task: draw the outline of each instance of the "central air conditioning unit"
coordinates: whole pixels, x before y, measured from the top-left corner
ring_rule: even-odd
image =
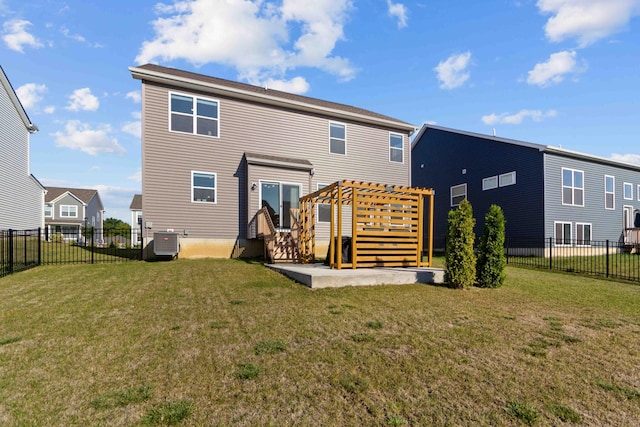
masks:
[[[172,232],[154,232],[154,254],[157,256],[168,256],[175,257],[179,252],[179,238],[178,233]]]

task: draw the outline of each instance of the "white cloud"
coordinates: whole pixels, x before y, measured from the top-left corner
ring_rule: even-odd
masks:
[[[548,61],[536,64],[534,68],[528,73],[527,83],[532,85],[545,86],[559,83],[564,80],[565,75],[570,74],[576,74],[586,71],[586,65],[578,65],[575,51],[562,51],[550,55]]]
[[[434,69],[440,82],[440,89],[451,89],[456,88],[464,84],[469,79],[470,75],[467,71],[467,67],[471,64],[471,54],[469,51],[461,54],[452,55],[444,61],[441,61]]]
[[[581,47],[586,46],[623,29],[632,17],[640,13],[640,0],[538,0],[537,5],[541,12],[554,15],[546,22],[545,31],[547,38],[553,42],[557,42],[567,39],[576,39]]]
[[[52,114],[56,111],[55,106],[53,106],[49,105],[51,106],[46,106],[43,111],[47,114]]]
[[[640,165],[640,154],[617,154],[615,153],[611,155],[611,159],[622,162]]]
[[[42,84],[29,83],[24,85],[17,88],[16,93],[21,103],[25,109],[33,108],[38,102],[42,100],[42,95],[47,91],[46,85]]]
[[[28,46],[34,48],[40,48],[44,46],[38,39],[27,31],[27,27],[33,25],[29,21],[17,19],[13,19],[5,22],[3,25],[3,34],[2,38],[9,49],[23,53],[24,52],[23,47]]]
[[[388,10],[389,16],[397,18],[398,22],[398,28],[402,28],[407,27],[408,11],[406,7],[401,3],[394,3],[393,4],[391,0],[387,0]]]
[[[544,112],[540,110],[522,110],[515,114],[503,113],[498,115],[494,113],[482,117],[482,121],[487,125],[500,124],[520,124],[524,119],[529,118],[536,122],[540,122],[546,118],[554,117],[557,116],[557,111],[551,110]]]
[[[99,107],[99,101],[97,97],[92,94],[90,88],[82,88],[74,91],[69,97],[69,103],[67,107],[65,107],[69,110],[74,111],[84,110],[85,111],[96,111]]]
[[[298,94],[303,94],[307,92],[310,87],[308,83],[304,78],[300,77],[296,77],[290,80],[283,80],[269,79],[264,82],[264,86],[270,89],[278,90]]]
[[[111,128],[107,125],[94,129],[89,125],[75,120],[71,120],[66,123],[64,132],[57,132],[52,134],[55,138],[56,146],[82,151],[91,155],[96,155],[100,153],[108,153],[123,154],[126,150],[118,143],[117,139],[110,136]]]
[[[155,38],[143,43],[136,59],[137,63],[183,59],[197,65],[214,62],[236,67],[241,78],[255,84],[261,83],[270,78],[281,79],[287,71],[299,67],[315,67],[337,76],[340,80],[347,81],[355,76],[356,71],[347,59],[331,54],[337,42],[344,39],[343,28],[352,7],[352,0],[320,0],[312,2],[305,0],[285,0],[281,3],[269,1],[180,0],[170,4],[158,3],[156,11],[161,16],[153,22]]]
[[[139,169],[132,175],[127,177],[127,179],[137,182],[141,182],[141,169]]]
[[[124,132],[134,136],[134,137],[141,138],[141,121],[135,121],[133,122],[125,122],[122,126],[121,130]]]
[[[68,28],[63,26],[62,28],[61,26],[60,32],[66,37],[71,39],[82,43],[86,42],[86,39],[82,36],[78,34],[71,34],[69,29]]]
[[[126,99],[130,99],[135,103],[140,103],[141,101],[141,92],[138,90],[134,91],[132,91],[128,92],[125,96]]]

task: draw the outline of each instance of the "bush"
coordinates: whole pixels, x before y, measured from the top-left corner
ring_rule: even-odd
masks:
[[[477,279],[479,287],[494,288],[502,286],[505,280],[505,274],[506,260],[504,252],[505,232],[505,219],[502,209],[496,205],[492,205],[485,216],[485,220],[484,229],[478,246],[477,271]]]
[[[463,288],[474,284],[476,277],[476,258],[473,249],[475,237],[473,230],[475,223],[470,202],[465,199],[461,203],[458,208],[450,211],[448,215],[446,248],[445,259],[445,282],[450,286],[454,288]]]

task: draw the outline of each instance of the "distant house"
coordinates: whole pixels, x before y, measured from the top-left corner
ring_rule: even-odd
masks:
[[[131,241],[135,243],[139,241],[141,237],[142,223],[142,194],[135,194],[133,197],[129,207],[131,215]]]
[[[36,229],[43,226],[43,209],[45,193],[45,189],[35,177],[30,173],[29,158],[29,150],[30,134],[38,131],[37,126],[31,122],[17,96],[4,71],[0,65],[0,231],[9,229],[22,230]]]
[[[105,210],[97,190],[91,189],[65,188],[61,187],[47,187],[47,192],[44,207],[45,237],[49,240],[56,236],[67,241],[75,241],[82,237],[84,227],[91,227],[95,229],[94,239],[95,243],[103,243],[102,231]]]
[[[478,235],[482,231],[484,216],[492,203],[501,206],[505,213],[507,238],[551,238],[555,247],[590,247],[593,240],[623,242],[632,238],[631,228],[640,227],[640,166],[555,147],[424,124],[414,140],[412,146],[412,182],[414,186],[434,187],[435,192],[435,247],[443,248],[448,211],[456,207],[465,198],[471,202],[477,222],[475,231]]]
[[[355,107],[160,66],[150,64],[130,68],[133,77],[142,81],[142,207],[145,227],[154,232],[170,230],[180,235],[180,257],[221,257],[262,255],[263,243],[250,225],[259,210],[266,208],[276,229],[285,231],[291,227],[290,209],[298,208],[300,197],[339,180],[349,180],[409,186],[410,182],[409,136],[416,129],[414,125],[380,114]],[[329,209],[319,209],[314,230],[318,242],[329,243]]]

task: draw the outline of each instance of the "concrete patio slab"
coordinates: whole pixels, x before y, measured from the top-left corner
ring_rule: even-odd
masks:
[[[340,270],[332,269],[322,264],[288,264],[267,264],[268,267],[292,279],[313,289],[350,286],[365,286],[387,284],[406,284],[423,283],[440,284],[444,283],[444,270],[439,268],[374,268],[344,269]]]

